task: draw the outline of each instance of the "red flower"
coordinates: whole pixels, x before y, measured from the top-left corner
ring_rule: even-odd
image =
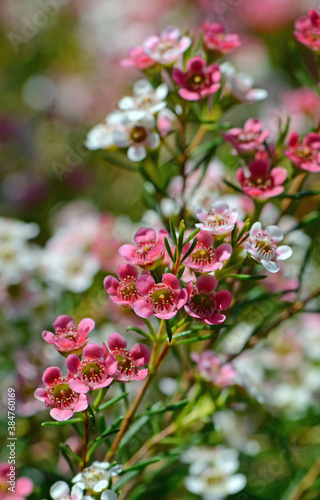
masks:
[[[255,160],[248,165],[249,171],[249,175],[245,173],[241,167],[237,173],[237,178],[241,185],[244,193],[253,198],[261,200],[276,196],[283,192],[285,188],[280,184],[283,184],[287,176],[287,173],[285,169],[281,167],[276,167],[270,170],[270,166],[268,162],[264,160]]]
[[[178,92],[183,99],[194,101],[202,99],[215,92],[220,88],[220,81],[221,75],[219,67],[217,64],[212,64],[206,68],[206,61],[202,58],[197,56],[190,59],[187,63],[187,72],[185,73],[177,68],[173,68],[172,73],[173,80],[180,88]]]

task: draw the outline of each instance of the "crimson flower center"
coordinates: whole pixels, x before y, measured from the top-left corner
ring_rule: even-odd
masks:
[[[191,296],[190,301],[191,309],[195,312],[201,316],[210,316],[215,312],[216,308],[215,302],[213,296],[209,295],[204,292],[198,292]]]
[[[141,143],[145,141],[147,137],[147,133],[145,128],[137,125],[132,130],[130,136],[132,140],[136,143]]]
[[[130,352],[122,348],[116,347],[118,348],[113,349],[112,352],[117,358],[118,362],[118,370],[123,374],[129,376],[131,376],[135,374],[135,365],[131,355]]]
[[[198,90],[210,85],[210,78],[208,74],[203,73],[201,74],[196,74],[191,76],[188,81],[190,86],[194,89]]]

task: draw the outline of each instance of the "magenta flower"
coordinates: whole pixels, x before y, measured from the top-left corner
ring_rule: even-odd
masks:
[[[239,216],[239,212],[236,208],[230,211],[229,206],[226,202],[222,201],[216,201],[212,206],[210,212],[207,212],[204,208],[196,209],[196,216],[200,222],[195,225],[203,231],[207,231],[214,235],[221,236],[229,234],[234,228],[236,223]]]
[[[263,146],[264,141],[268,138],[270,134],[270,130],[263,131],[263,124],[261,120],[255,119],[250,119],[245,122],[243,129],[239,128],[234,128],[230,129],[227,133],[223,134],[224,139],[231,143],[231,144],[236,150],[239,154],[253,153],[261,149]]]
[[[139,277],[136,282],[136,287],[139,294],[142,298],[136,301],[133,307],[136,314],[143,318],[148,318],[153,315],[161,319],[169,319],[175,316],[179,310],[185,305],[188,299],[188,294],[187,289],[181,289],[181,284],[177,277],[170,273],[163,274],[162,281],[161,283],[156,283],[153,277],[148,273]]]
[[[104,354],[103,348],[97,344],[89,344],[83,349],[82,360],[75,354],[71,354],[66,361],[68,370],[73,376],[69,384],[71,389],[79,393],[86,393],[90,390],[96,390],[110,385],[113,379],[112,376],[115,372],[117,368],[117,360],[109,355],[107,361]]]
[[[32,492],[33,488],[33,484],[32,480],[27,477],[21,477],[16,480],[17,473],[17,469],[14,465],[10,465],[7,463],[0,463],[0,500],[23,500]],[[9,490],[9,488],[13,488],[13,491]],[[12,484],[9,483],[12,481]]]
[[[189,293],[189,299],[185,307],[185,312],[198,321],[211,325],[219,324],[224,322],[227,317],[219,312],[225,310],[230,306],[232,299],[231,293],[226,290],[215,292],[218,282],[214,276],[204,275],[198,278],[195,286],[190,281],[187,286]]]
[[[94,321],[89,318],[82,319],[76,329],[75,323],[72,317],[67,315],[62,315],[57,318],[53,324],[55,334],[49,331],[43,331],[42,336],[44,340],[55,347],[61,354],[66,355],[71,353],[80,354],[84,346],[88,343],[89,339],[87,336],[93,329],[95,325]]]
[[[144,52],[153,60],[163,65],[170,65],[178,61],[191,44],[191,38],[187,36],[181,37],[181,33],[179,29],[173,26],[169,26],[163,30],[159,36],[152,36],[146,39],[143,44]]]
[[[70,379],[62,376],[60,368],[54,366],[46,369],[42,378],[45,388],[37,388],[34,395],[37,399],[44,402],[46,406],[52,408],[50,412],[51,417],[59,421],[65,421],[72,417],[73,413],[85,410],[88,406],[88,397],[84,394],[80,394],[71,389],[70,384]]]
[[[139,70],[143,71],[157,64],[157,62],[149,57],[142,46],[139,46],[131,48],[127,51],[128,55],[128,58],[122,60],[121,65],[125,67],[134,67]]]
[[[312,50],[318,52],[320,51],[320,17],[315,10],[311,9],[309,12],[308,17],[304,16],[298,19],[295,24],[295,29],[294,33],[298,41],[305,45]]]
[[[232,247],[230,244],[224,243],[214,249],[214,237],[207,231],[200,231],[197,235],[198,240],[194,250],[191,253],[184,262],[185,265],[194,271],[200,273],[205,273],[214,271],[220,268],[223,262],[230,258],[232,251]],[[186,252],[190,248],[190,244],[187,244],[184,248]]]
[[[219,67],[217,64],[212,64],[206,68],[206,61],[198,56],[190,59],[187,63],[187,70],[185,73],[177,68],[173,68],[172,73],[172,77],[176,84],[180,87],[178,91],[179,94],[183,99],[193,101],[199,100],[206,97],[211,94],[215,93],[220,87],[220,81],[221,75]]]
[[[193,352],[190,355],[197,365],[197,369],[201,377],[206,380],[219,387],[225,387],[236,384],[237,373],[234,367],[229,363],[224,364],[221,358],[217,356],[210,350],[206,350],[200,354]]]
[[[235,49],[241,45],[240,39],[238,34],[226,34],[224,28],[221,24],[217,23],[212,23],[206,22],[203,27],[204,31],[203,42],[204,46],[207,51],[213,51],[223,55],[231,53]]]
[[[134,303],[138,298],[138,296],[135,283],[137,279],[138,275],[138,271],[133,265],[129,264],[122,264],[118,269],[117,273],[119,281],[114,277],[110,275],[104,279],[104,287],[113,302],[117,304],[128,308],[132,308]]]
[[[294,132],[290,135],[289,144],[289,150],[285,151],[286,156],[290,159],[295,166],[300,169],[311,172],[320,172],[320,134],[313,132],[309,133],[303,138],[302,142],[299,142],[299,137],[298,133]]]
[[[145,269],[152,269],[162,262],[165,252],[164,238],[169,236],[168,235],[167,231],[163,229],[159,231],[158,241],[156,238],[156,232],[151,228],[142,228],[137,231],[134,237],[137,246],[135,246],[128,244],[124,245],[119,248],[119,252],[129,263],[137,265]]]
[[[277,244],[283,239],[283,235],[280,229],[276,226],[269,226],[263,231],[260,221],[253,224],[251,229],[249,239],[244,244],[247,252],[251,254],[254,259],[263,265],[266,270],[272,273],[275,273],[279,271],[279,267],[277,261],[287,260],[292,254],[292,250],[289,246],[285,245],[278,247]]]
[[[284,187],[282,184],[286,181],[287,173],[285,169],[281,167],[277,167],[270,169],[269,163],[265,160],[255,160],[248,164],[249,174],[245,173],[243,168],[240,168],[237,173],[237,178],[241,185],[243,192],[254,199],[262,200],[279,195],[284,191]]]
[[[131,380],[142,380],[148,375],[148,369],[139,369],[148,364],[150,360],[150,351],[144,344],[138,343],[133,346],[129,352],[127,349],[127,343],[124,337],[118,333],[114,332],[109,336],[107,344],[103,344],[104,352],[108,362],[108,357],[110,357],[117,360],[117,369],[113,376],[113,377],[120,382],[128,382]]]

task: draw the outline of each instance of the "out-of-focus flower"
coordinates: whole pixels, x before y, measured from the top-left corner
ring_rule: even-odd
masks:
[[[239,216],[239,212],[236,208],[230,211],[229,205],[223,201],[218,201],[212,204],[211,211],[207,212],[204,208],[196,209],[196,216],[200,222],[195,225],[203,231],[207,231],[214,235],[223,236],[230,233],[234,228],[237,220]]]
[[[173,26],[169,26],[163,30],[159,36],[151,36],[146,39],[143,44],[143,48],[146,54],[152,59],[162,65],[170,65],[178,61],[191,44],[191,38],[187,36],[181,36],[181,33],[179,29]]]
[[[60,368],[54,366],[46,369],[42,378],[45,388],[37,388],[34,395],[37,399],[44,402],[47,407],[51,407],[50,416],[56,420],[61,421],[65,421],[72,417],[73,413],[85,410],[88,406],[88,399],[86,395],[77,393],[70,388],[70,380],[62,375]]]
[[[222,500],[228,496],[236,493],[242,490],[246,484],[246,478],[243,474],[235,473],[239,467],[238,453],[236,450],[227,448],[220,446],[214,448],[204,447],[192,447],[182,455],[181,460],[185,463],[191,464],[189,470],[189,474],[184,481],[187,490],[197,495],[199,495],[205,500]]]
[[[33,488],[33,484],[32,480],[26,477],[21,477],[16,480],[17,473],[17,469],[14,465],[10,465],[7,463],[0,463],[0,500],[23,500],[32,492]],[[12,481],[12,484],[9,483]]]
[[[217,23],[213,23],[205,22],[203,28],[204,32],[203,39],[203,44],[206,50],[216,52],[223,55],[231,53],[235,49],[241,45],[240,38],[238,34],[226,34],[225,29],[221,24]]]
[[[85,143],[86,147],[91,150],[104,149],[108,149],[114,146],[114,134],[118,129],[120,125],[124,115],[121,111],[115,111],[106,116],[105,123],[94,126],[88,133]]]
[[[200,356],[198,353],[192,352],[190,355],[197,365],[197,369],[201,377],[217,386],[224,387],[235,384],[236,380],[237,373],[233,366],[229,363],[223,363],[222,359],[209,350],[205,350]]]
[[[149,363],[150,359],[150,350],[142,343],[135,344],[128,352],[126,339],[121,334],[114,332],[108,338],[107,345],[103,344],[104,353],[108,363],[108,358],[116,359],[118,363],[116,372],[112,376],[120,382],[130,382],[130,380],[136,380],[141,381],[148,375],[148,368],[140,369]]]
[[[145,51],[144,47],[139,46],[128,49],[127,54],[128,54],[128,58],[122,60],[121,65],[125,67],[135,67],[136,69],[144,71],[151,67],[156,65],[158,62],[151,58]]]
[[[282,97],[283,103],[288,114],[293,115],[306,115],[311,117],[314,122],[318,122],[320,118],[320,96],[307,87],[299,87],[301,88],[290,89],[285,92]]]
[[[219,66],[216,64],[212,64],[206,68],[206,62],[202,57],[196,56],[187,61],[187,71],[184,72],[177,68],[173,68],[172,73],[172,78],[179,87],[178,93],[183,99],[193,101],[202,99],[218,91],[220,87],[220,78],[221,76]]]
[[[110,296],[110,299],[115,303],[121,305],[125,307],[132,308],[134,303],[138,298],[138,296],[136,288],[135,283],[138,277],[138,271],[133,265],[129,264],[124,264],[119,267],[117,273],[119,280],[112,276],[107,276],[104,280],[104,287],[107,292]]]
[[[176,115],[170,110],[166,108],[165,108],[161,110],[157,116],[157,127],[161,137],[165,137],[170,133],[173,128],[173,126],[177,119]]]
[[[43,331],[42,336],[45,341],[53,345],[57,350],[63,354],[69,354],[71,353],[80,354],[82,350],[90,339],[87,336],[93,329],[95,325],[94,321],[89,318],[82,319],[76,329],[75,323],[72,317],[67,315],[62,315],[57,318],[53,324],[54,329],[54,333],[47,331]]]
[[[214,247],[214,237],[207,231],[200,231],[197,235],[197,243],[194,249],[184,262],[185,265],[194,271],[200,273],[205,273],[214,271],[220,268],[223,262],[229,259],[232,253],[232,247],[229,243],[224,243],[215,248]],[[184,248],[185,253],[189,250],[191,244],[187,244]]]
[[[255,199],[261,200],[276,196],[280,194],[284,191],[284,186],[282,185],[285,181],[287,176],[287,171],[281,167],[277,167],[270,169],[270,164],[264,160],[255,160],[248,164],[249,173],[245,172],[243,168],[238,169],[237,174],[237,179],[241,185],[243,192],[249,196]]]
[[[112,465],[108,462],[104,462],[94,461],[90,466],[84,469],[79,473],[72,479],[72,483],[75,483],[79,486],[86,490],[87,493],[95,494],[103,491],[108,488],[109,484],[111,478],[116,476],[122,472],[122,467],[119,465],[110,466]],[[112,500],[112,495],[111,497],[104,500]]]
[[[267,130],[263,131],[263,124],[261,120],[255,119],[250,119],[245,122],[243,129],[239,128],[230,129],[227,133],[223,134],[223,136],[235,149],[238,153],[243,154],[252,153],[261,149],[265,140],[269,137],[271,131]]]
[[[120,100],[118,105],[120,109],[124,111],[135,110],[143,110],[147,112],[152,114],[156,114],[166,106],[166,102],[164,100],[168,93],[168,86],[164,83],[160,84],[155,90],[148,80],[139,80],[134,84],[133,89],[134,96],[132,97],[128,96],[124,97]]]
[[[74,485],[70,492],[70,487],[66,482],[62,481],[58,481],[52,485],[50,489],[50,495],[53,500],[82,500],[84,494],[84,490],[78,485]],[[91,497],[86,495],[85,497],[89,500],[93,500]]]
[[[134,310],[137,315],[143,318],[148,318],[153,315],[161,319],[169,319],[175,316],[179,310],[185,305],[188,299],[188,293],[186,289],[181,289],[181,284],[177,277],[170,273],[163,274],[161,283],[156,283],[153,277],[149,274],[142,275],[137,279],[136,286],[138,292],[141,298],[134,303]]]
[[[300,169],[311,172],[320,172],[320,134],[314,132],[308,133],[303,139],[301,143],[299,140],[299,135],[295,132],[293,132],[290,137],[289,142],[289,149],[285,152],[286,156],[290,159],[295,166]]]
[[[137,265],[146,269],[152,269],[162,262],[165,252],[164,238],[168,236],[167,230],[161,229],[157,240],[156,233],[152,228],[140,228],[136,233],[134,237],[137,246],[134,246],[129,244],[123,245],[119,248],[119,253],[130,263]]]
[[[298,41],[305,45],[313,51],[320,52],[320,17],[315,10],[311,9],[309,12],[308,17],[304,16],[298,19],[295,24],[295,29],[294,33]]]
[[[249,239],[245,243],[245,247],[255,260],[259,262],[271,273],[275,273],[279,271],[279,267],[276,261],[282,261],[288,259],[292,254],[292,248],[286,245],[278,247],[277,244],[283,239],[283,235],[280,229],[276,226],[267,226],[265,230],[263,230],[260,221],[253,224],[251,229]]]
[[[76,354],[69,355],[66,362],[69,373],[71,373],[73,377],[69,383],[71,389],[79,393],[86,393],[90,390],[96,390],[110,385],[113,379],[112,377],[117,369],[117,360],[110,357],[105,358],[103,348],[97,344],[88,344],[83,350],[81,362]]]
[[[240,102],[248,102],[246,103],[262,100],[266,98],[268,94],[266,90],[253,88],[254,83],[252,78],[248,75],[241,73],[237,74],[235,69],[228,61],[220,65],[220,69],[225,81],[222,97],[226,95],[231,95],[235,99]]]
[[[185,307],[186,313],[196,320],[211,325],[219,324],[224,322],[226,318],[220,311],[226,310],[230,305],[232,300],[232,294],[227,290],[222,290],[215,292],[218,282],[214,276],[203,275],[198,278],[195,286],[190,281],[187,286],[189,293],[189,299]]]

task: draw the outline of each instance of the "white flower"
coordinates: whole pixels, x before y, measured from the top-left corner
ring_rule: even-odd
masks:
[[[26,223],[22,221],[14,219],[4,218],[0,217],[0,241],[7,240],[20,240],[27,240],[35,237],[39,232],[39,226],[34,223]]]
[[[107,490],[111,478],[119,474],[122,470],[121,465],[116,465],[110,468],[110,462],[102,462],[94,461],[92,465],[86,468],[81,472],[76,475],[72,480],[72,482],[77,484],[90,492],[97,493],[101,492],[106,493],[104,496],[100,496],[102,500],[113,500],[113,494],[116,495],[111,490]],[[114,496],[115,500],[118,496]]]
[[[124,114],[120,111],[115,111],[106,117],[105,123],[99,124],[93,127],[88,133],[87,138],[85,142],[86,147],[91,150],[103,149],[107,149],[114,146],[113,135],[120,126],[121,128],[121,120]]]
[[[134,96],[132,97],[127,96],[122,98],[119,102],[119,108],[124,111],[141,109],[152,114],[155,114],[161,110],[166,106],[166,102],[163,100],[166,98],[168,91],[167,85],[163,83],[154,89],[148,80],[139,80],[134,84],[133,89]]]
[[[250,102],[262,100],[266,98],[268,94],[266,90],[262,89],[254,89],[253,86],[254,82],[251,76],[243,73],[239,73],[237,74],[235,69],[228,61],[220,65],[220,69],[225,79],[224,93],[229,94],[229,93],[236,99],[242,102]]]
[[[50,491],[50,495],[53,500],[89,500],[92,498],[87,496],[83,496],[83,488],[78,485],[74,485],[71,490],[66,482],[62,481],[58,481],[51,486]]]
[[[226,235],[232,231],[239,216],[239,212],[236,208],[230,211],[229,206],[226,202],[222,201],[216,201],[212,206],[210,212],[207,212],[204,208],[196,209],[196,216],[200,222],[195,225],[202,230],[208,231],[214,235]]]
[[[263,231],[260,221],[253,224],[250,233],[249,240],[245,241],[245,248],[252,256],[256,260],[262,264],[268,272],[275,273],[279,271],[279,267],[277,261],[287,260],[292,254],[292,248],[286,245],[278,247],[277,244],[283,239],[283,235],[278,226],[269,226]]]

